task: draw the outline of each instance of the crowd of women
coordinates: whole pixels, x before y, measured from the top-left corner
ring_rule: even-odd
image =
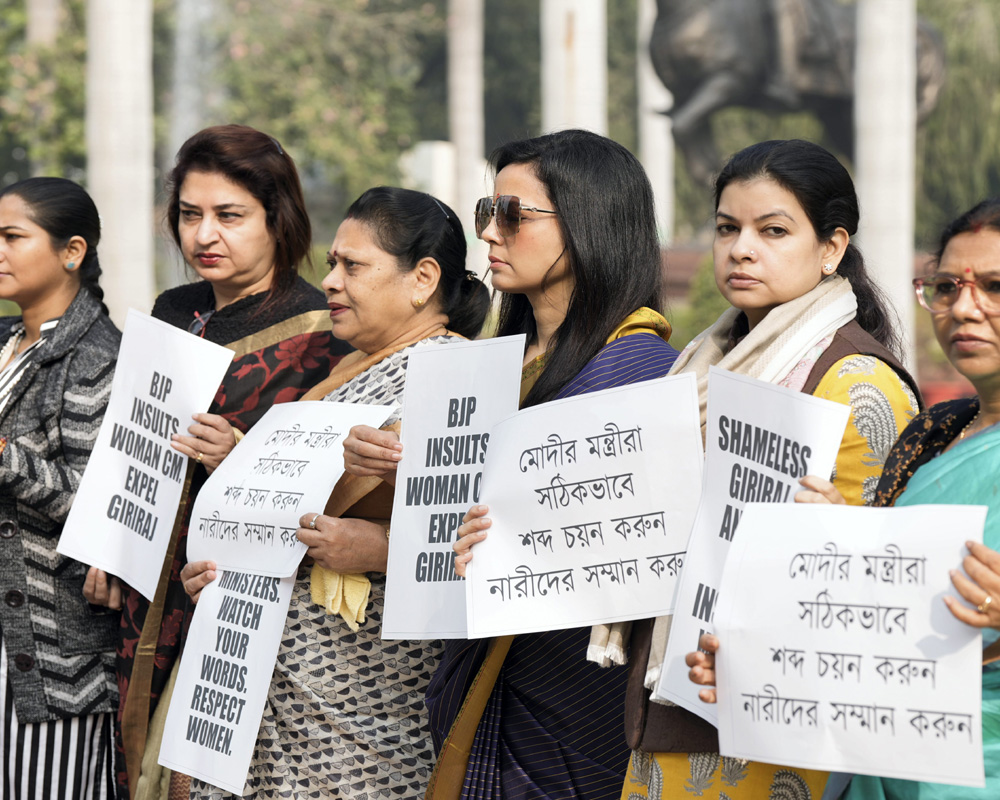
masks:
[[[466,238],[457,213],[430,194],[395,188],[373,187],[351,204],[328,252],[322,293],[298,276],[311,248],[311,230],[295,165],[277,140],[251,128],[231,125],[205,129],[183,144],[168,182],[167,216],[172,237],[197,280],[159,295],[152,316],[235,351],[212,405],[171,442],[189,461],[182,500],[155,596],[151,601],[114,576],[58,555],[56,545],[107,405],[120,336],[101,301],[98,212],[83,188],[60,178],[32,178],[0,190],[0,298],[16,302],[22,315],[0,321],[0,688],[4,798],[228,798],[224,790],[159,766],[158,754],[181,651],[198,596],[218,576],[215,563],[186,561],[186,530],[199,488],[272,404],[302,400],[397,404],[403,395],[408,354],[419,343],[446,345],[480,335],[492,303],[485,283],[466,267]],[[662,266],[649,181],[633,155],[609,139],[584,131],[565,131],[503,145],[491,157],[495,191],[475,208],[475,231],[489,246],[489,275],[500,300],[496,336],[526,333],[520,407],[688,371],[696,375],[704,421],[708,373],[712,365],[847,405],[851,413],[832,476],[806,476],[797,501],[884,505],[945,502],[990,505],[985,537],[952,572],[951,613],[993,641],[1000,626],[1000,533],[993,444],[1000,440],[1000,207],[1000,200],[986,200],[946,228],[929,276],[914,282],[945,354],[979,394],[921,411],[915,382],[903,366],[892,314],[852,240],[859,223],[858,201],[848,171],[822,147],[802,141],[766,141],[734,154],[715,182],[714,268],[717,287],[732,307],[677,353],[662,314]],[[691,769],[726,771],[715,729],[682,708],[650,701],[670,632],[670,618],[471,641],[381,641],[380,634],[395,470],[402,458],[398,415],[379,430],[358,426],[344,442],[345,472],[325,506],[302,515],[297,535],[308,548],[296,579],[243,796],[259,798],[672,798],[689,796]],[[988,787],[969,789],[825,773],[757,763],[743,765],[718,798],[821,798],[995,797],[1000,786],[1000,675],[989,646],[983,655],[983,734]],[[460,575],[490,530],[487,506],[467,513],[454,546]],[[719,641],[708,636],[688,658],[692,680],[711,687]]]

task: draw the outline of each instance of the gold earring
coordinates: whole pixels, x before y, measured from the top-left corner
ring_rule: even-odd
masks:
[[[424,299],[418,297],[413,300],[412,303],[414,307],[418,308],[422,306],[424,302]]]

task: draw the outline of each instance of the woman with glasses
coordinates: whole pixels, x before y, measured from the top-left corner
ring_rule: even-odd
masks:
[[[650,185],[639,163],[624,147],[591,132],[570,130],[504,145],[491,155],[495,195],[480,201],[476,210],[476,233],[489,244],[489,269],[494,289],[502,294],[497,335],[528,334],[522,374],[521,407],[664,376],[677,355],[667,342],[671,328],[660,314],[661,264]],[[618,793],[629,754],[621,735],[625,674],[622,668],[605,669],[587,660],[590,629],[576,629],[487,640],[447,642],[442,663],[432,678],[427,697],[435,743],[440,756],[427,796],[437,798],[563,797],[602,798]],[[358,446],[348,454],[349,469],[359,474],[391,468],[390,452]],[[478,515],[477,526],[489,524]]]
[[[89,195],[79,185],[61,178],[40,177],[24,180],[0,190],[0,298],[18,304],[20,316],[0,318],[0,597],[0,710],[3,765],[0,774],[0,796],[14,800],[94,800],[113,798],[113,713],[118,702],[113,669],[118,614],[90,606],[80,594],[87,566],[58,554],[56,548],[108,404],[120,336],[107,314],[98,280],[101,273],[97,249],[102,231],[98,211]]]
[[[423,692],[441,656],[442,641],[381,641],[381,631],[394,477],[344,475],[324,508],[303,513],[297,535],[309,548],[297,576],[245,789],[245,797],[422,798],[434,760]],[[356,352],[344,358],[331,375],[308,392],[303,400],[401,405],[409,355],[416,346],[442,347],[478,335],[490,306],[486,285],[466,269],[467,246],[462,226],[451,209],[427,193],[391,187],[376,187],[365,192],[348,210],[327,255],[330,272],[323,281],[334,335],[356,347]],[[194,599],[217,574],[213,561],[190,562],[181,573],[187,590]],[[195,780],[190,797],[215,800],[232,795]],[[394,431],[400,430],[398,412],[385,423]],[[411,536],[416,531],[395,531],[393,535]]]
[[[817,145],[797,139],[757,143],[735,154],[720,173],[715,186],[714,270],[717,288],[732,305],[715,324],[695,338],[680,355],[673,371],[696,373],[704,427],[709,368],[715,366],[847,405],[852,409],[836,460],[834,481],[851,503],[860,504],[871,499],[890,445],[918,409],[915,384],[894,355],[898,343],[881,293],[868,277],[862,255],[851,241],[859,222],[858,200],[849,174],[831,153]],[[819,798],[827,774],[720,757],[716,728],[682,708],[649,701],[650,690],[658,680],[670,630],[670,617],[635,622],[631,630],[626,735],[634,750],[622,798],[676,798],[697,790],[705,798]]]
[[[845,796],[851,800],[896,800],[919,797],[928,800],[968,800],[1000,797],[1000,570],[1000,455],[1000,253],[1000,197],[982,202],[949,224],[942,234],[930,277],[914,280],[920,304],[929,311],[936,337],[949,362],[976,388],[977,396],[942,402],[923,412],[905,429],[888,456],[873,506],[904,506],[922,504],[972,504],[989,506],[982,544],[969,542],[967,555],[951,572],[954,595],[944,599],[955,618],[982,631],[984,644],[982,680],[982,728],[986,788],[973,788],[855,775]],[[801,502],[845,502],[834,484],[810,475],[801,482],[808,488],[795,498]],[[714,657],[704,656],[691,662],[698,670],[696,683],[714,684]],[[702,690],[706,700],[714,701],[714,691]]]
[[[187,482],[157,593],[152,604],[128,586],[119,588],[96,569],[89,575],[89,599],[124,609],[118,648],[118,674],[121,691],[121,735],[123,751],[118,778],[122,792],[141,786],[144,792],[167,781],[170,773],[157,766],[158,736],[168,704],[160,701],[177,659],[192,610],[178,575],[185,562],[188,519],[200,486],[236,443],[273,403],[294,401],[326,376],[349,348],[330,334],[330,321],[322,294],[297,274],[311,247],[311,229],[295,164],[274,138],[244,125],[211,126],[191,137],[181,148],[169,178],[168,217],[170,231],[184,259],[201,280],[163,292],[154,303],[153,316],[236,352],[208,413],[198,414],[185,434],[174,435],[173,447],[191,459]]]

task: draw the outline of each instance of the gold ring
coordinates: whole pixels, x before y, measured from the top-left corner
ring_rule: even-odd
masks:
[[[314,515],[308,526],[311,529],[315,530],[316,528],[316,522],[317,518],[321,515],[318,513]]]
[[[195,460],[196,460],[197,463],[202,463],[203,459],[203,454],[204,453],[198,452]]]
[[[988,593],[984,600],[977,608],[979,613],[988,613],[987,609],[988,609],[994,599]]]

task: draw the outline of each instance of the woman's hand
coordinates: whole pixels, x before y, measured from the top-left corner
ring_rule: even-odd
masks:
[[[217,577],[217,565],[214,561],[206,560],[207,561],[190,562],[185,565],[181,572],[181,578],[184,590],[195,604],[198,600],[202,590]]]
[[[804,488],[796,493],[794,500],[798,503],[809,503],[846,504],[846,500],[836,487],[828,480],[812,475],[808,475],[798,480]]]
[[[490,519],[485,517],[489,510],[487,505],[475,505],[463,516],[463,524],[458,527],[458,538],[452,547],[456,554],[455,563],[456,574],[460,577],[466,577],[466,566],[472,559],[472,548],[475,544],[484,540],[487,536],[486,530],[493,524]]]
[[[696,684],[714,687],[709,689],[703,689],[699,691],[699,699],[707,703],[717,703],[717,697],[715,687],[716,683],[715,668],[715,654],[719,647],[719,640],[713,634],[703,634],[698,641],[699,650],[687,654],[684,661],[689,668],[689,680]]]
[[[944,600],[952,614],[961,621],[971,626],[981,628],[989,627],[1000,629],[1000,553],[982,544],[969,541],[966,545],[970,554],[964,558],[962,565],[968,578],[955,569],[950,572],[952,582],[959,595],[976,608],[969,608],[954,597],[946,596]]]
[[[301,516],[296,536],[308,546],[307,554],[323,567],[341,573],[386,572],[388,551],[388,536],[385,526],[364,520],[350,518],[344,519],[310,512]]]
[[[397,466],[402,457],[402,446],[396,433],[392,431],[384,431],[368,426],[360,425],[352,427],[348,437],[344,442],[344,461],[346,471],[353,475],[363,477],[380,477],[388,483],[394,485]]]
[[[89,567],[82,590],[83,595],[88,602],[94,605],[105,606],[113,610],[122,610],[122,594],[121,583],[117,577],[109,575],[104,571],[95,567]]]
[[[204,465],[209,474],[217,468],[236,445],[236,437],[233,428],[225,418],[217,414],[197,413],[192,416],[196,423],[188,428],[189,435],[173,434],[171,443],[173,448]]]

